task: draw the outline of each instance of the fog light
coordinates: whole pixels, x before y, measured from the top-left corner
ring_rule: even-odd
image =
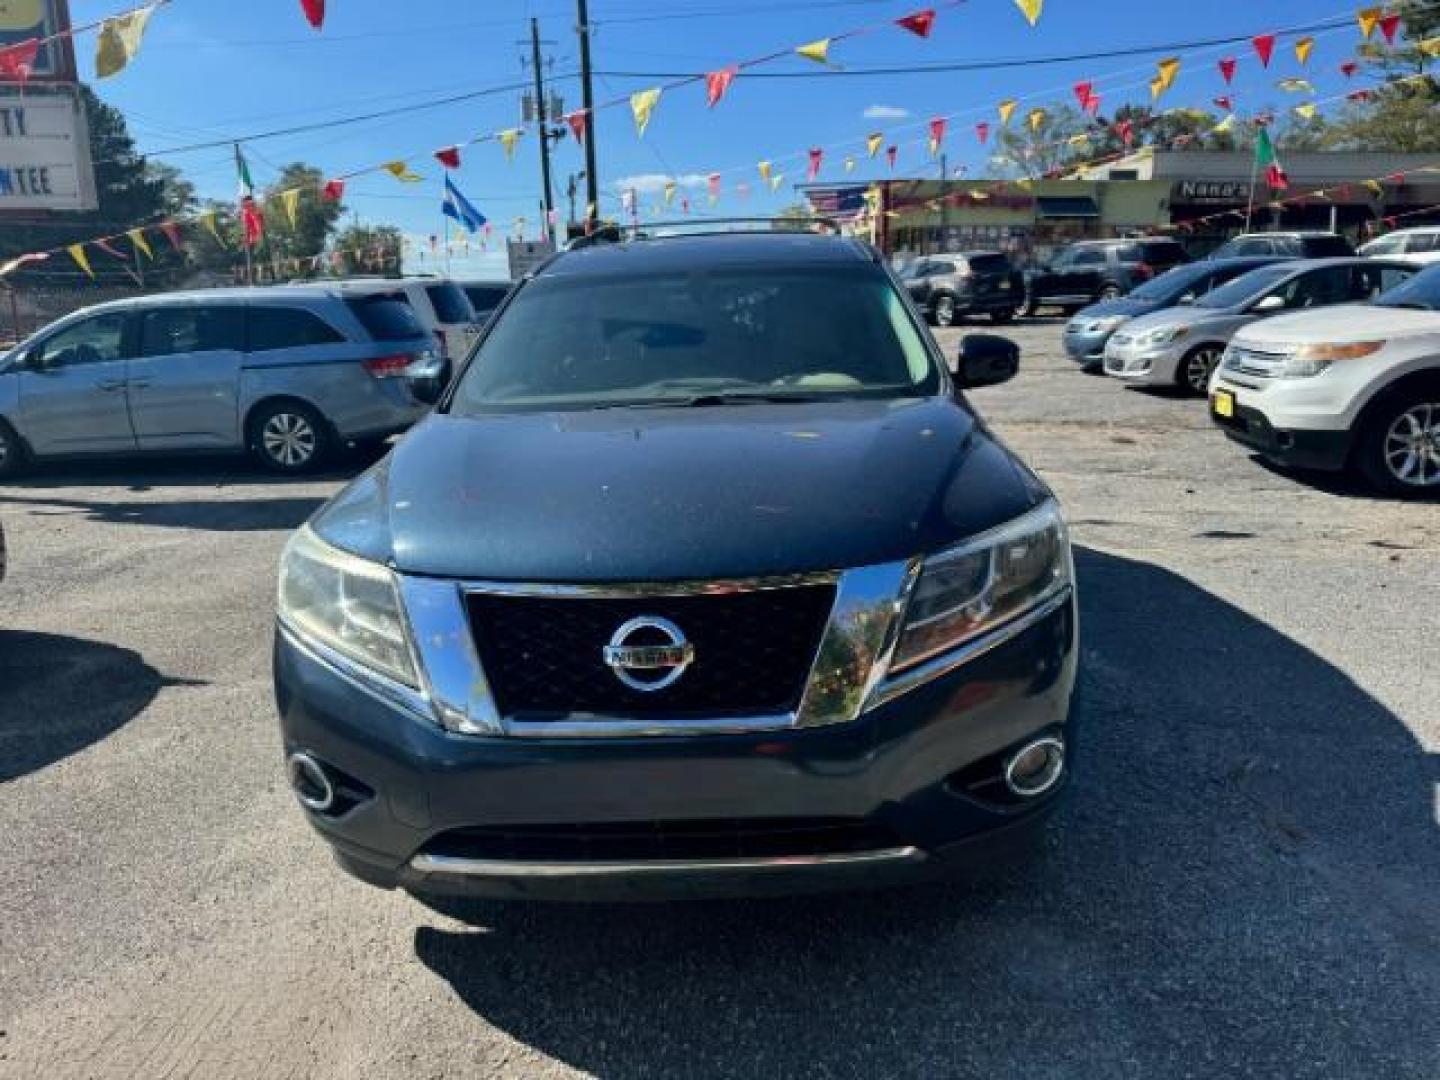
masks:
[[[307,753],[295,752],[287,760],[287,770],[291,786],[300,802],[309,809],[321,813],[330,809],[335,801],[335,792],[330,780],[323,767],[317,760]]]
[[[1022,797],[1034,797],[1045,793],[1055,786],[1060,779],[1064,768],[1064,744],[1058,737],[1048,736],[1026,744],[1011,755],[1006,764],[1004,774],[1006,784],[1011,791]]]

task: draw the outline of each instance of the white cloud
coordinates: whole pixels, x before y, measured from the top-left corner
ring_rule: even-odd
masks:
[[[620,178],[613,182],[613,187],[618,193],[633,190],[642,195],[656,194],[663,191],[667,183],[674,181],[680,188],[697,189],[705,187],[707,183],[707,176],[696,173],[684,174],[672,177],[666,174],[653,173],[634,175]]]
[[[899,120],[907,118],[912,114],[908,110],[901,107],[881,104],[872,104],[863,110],[863,116],[868,119],[885,120]]]

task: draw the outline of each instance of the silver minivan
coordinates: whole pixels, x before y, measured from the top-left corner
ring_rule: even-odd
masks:
[[[280,472],[301,472],[321,462],[337,445],[379,439],[407,428],[429,409],[425,384],[434,382],[440,364],[434,342],[408,305],[384,297],[344,296],[334,288],[311,286],[280,289],[221,289],[171,293],[107,303],[78,311],[44,328],[0,358],[0,475],[15,471],[29,459],[148,453],[249,450],[266,466]]]

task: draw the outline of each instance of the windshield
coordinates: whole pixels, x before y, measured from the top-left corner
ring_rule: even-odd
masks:
[[[1207,267],[1202,264],[1188,264],[1168,271],[1132,290],[1128,295],[1133,298],[1150,301],[1169,301],[1173,298],[1180,295],[1197,282],[1214,273],[1214,267]]]
[[[1440,311],[1440,265],[1436,265],[1416,274],[1401,284],[1389,289],[1372,302],[1378,306],[1416,308]]]
[[[918,395],[936,392],[941,382],[921,334],[886,275],[869,266],[843,269],[723,270],[612,279],[542,277],[522,288],[503,311],[461,377],[449,410],[458,414],[755,399]]]
[[[1196,301],[1196,306],[1211,308],[1227,308],[1240,305],[1277,284],[1295,272],[1295,263],[1281,263],[1255,269],[1210,292]]]

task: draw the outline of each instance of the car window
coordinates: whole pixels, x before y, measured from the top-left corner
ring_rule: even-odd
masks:
[[[371,295],[347,298],[345,303],[369,334],[377,341],[399,341],[426,335],[426,331],[410,303],[398,294],[375,294]]]
[[[1298,275],[1275,290],[1273,295],[1279,295],[1284,301],[1286,310],[1294,310],[1331,305],[1354,299],[1354,276],[1350,266],[1331,266],[1314,270]]]
[[[345,341],[343,336],[312,312],[298,308],[274,307],[250,307],[248,314],[248,345],[251,352],[336,343]]]
[[[1009,272],[1011,268],[1008,259],[1004,254],[990,254],[978,255],[969,257],[968,262],[972,271],[981,274],[1001,274]]]
[[[1274,285],[1294,272],[1293,267],[1284,263],[1278,263],[1261,267],[1242,274],[1200,298],[1197,302],[1197,306],[1217,308],[1225,308],[1237,306],[1256,298]]]
[[[1080,266],[1097,265],[1106,263],[1105,252],[1101,249],[1082,249],[1075,251],[1071,260],[1071,265]]]
[[[1404,249],[1406,253],[1426,253],[1440,250],[1440,233],[1416,233],[1410,235],[1406,240]]]
[[[49,368],[69,367],[115,360],[123,358],[122,343],[126,315],[122,312],[113,312],[91,317],[61,330],[40,345],[37,355],[40,367]]]
[[[1373,241],[1365,245],[1363,249],[1364,254],[1368,256],[1400,254],[1405,249],[1406,237],[1398,234],[1392,234]]]
[[[1147,242],[1139,245],[1142,261],[1154,265],[1172,265],[1187,261],[1183,247],[1177,243],[1166,241],[1164,242]]]
[[[145,358],[186,353],[231,350],[239,351],[244,348],[244,310],[237,306],[209,306],[205,307],[162,307],[141,313],[139,354]]]
[[[498,306],[510,290],[508,286],[472,286],[463,287],[477,315],[491,311]]]
[[[1132,290],[1128,296],[1137,299],[1170,303],[1187,292],[1198,294],[1205,292],[1210,286],[1207,279],[1217,272],[1205,262],[1180,266],[1160,274]]]
[[[437,319],[442,323],[448,324],[474,322],[475,312],[466,294],[459,286],[449,282],[425,285],[425,291],[435,311]]]
[[[1351,255],[1353,251],[1352,247],[1344,238],[1337,236],[1314,236],[1301,238],[1293,242],[1293,246],[1298,249],[1294,253],[1313,258],[1328,257],[1342,257]]]
[[[1440,311],[1440,266],[1431,266],[1423,271],[1416,273],[1400,284],[1385,293],[1374,302],[1378,305],[1383,306]]]
[[[1355,299],[1368,301],[1374,299],[1410,278],[1417,270],[1413,267],[1377,265],[1355,267],[1353,289]]]
[[[825,396],[874,395],[891,397],[935,392],[940,378],[906,305],[883,274],[869,267],[828,270],[699,270],[685,275],[641,275],[620,279],[541,277],[519,291],[500,314],[461,378],[451,409],[458,413],[567,409],[685,400],[707,395]]]

